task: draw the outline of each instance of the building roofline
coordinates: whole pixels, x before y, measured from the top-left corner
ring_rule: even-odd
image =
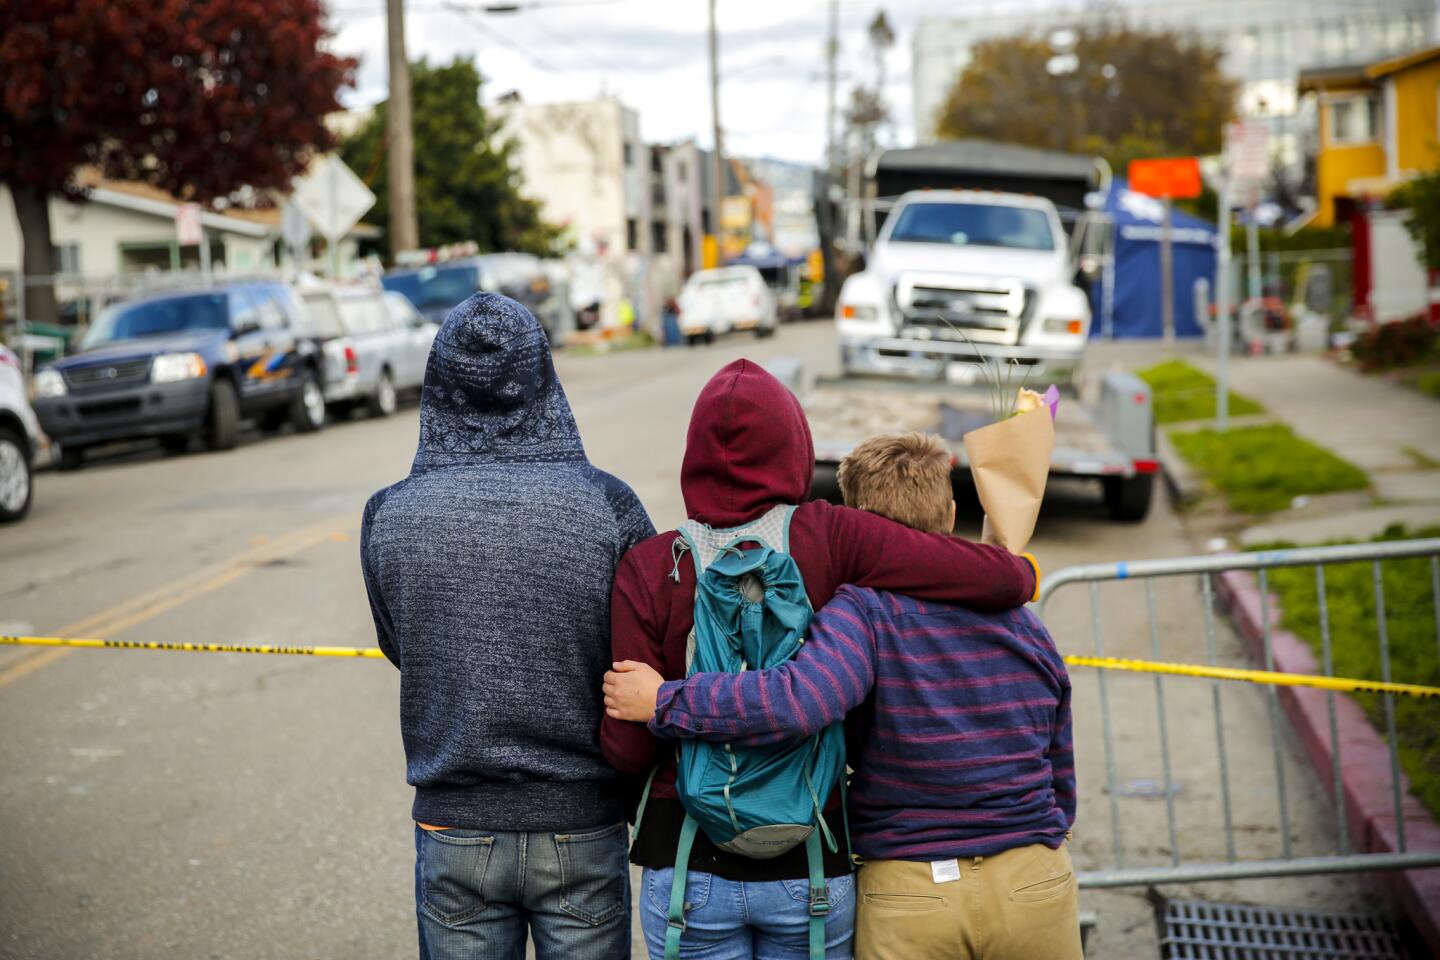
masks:
[[[137,212],[173,219],[179,203],[137,196],[100,186],[94,186],[87,191],[87,200]],[[276,232],[272,226],[202,210],[202,225],[232,233],[259,238],[271,235]]]
[[[1360,88],[1372,86],[1367,75],[1367,64],[1357,63],[1355,64],[1329,65],[1309,68],[1299,71],[1297,85],[1300,93],[1342,88]]]
[[[1440,46],[1433,46],[1374,63],[1367,68],[1365,72],[1366,76],[1372,79],[1378,79],[1423,64],[1440,57]]]

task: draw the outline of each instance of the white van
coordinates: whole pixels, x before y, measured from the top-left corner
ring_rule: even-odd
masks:
[[[692,275],[686,283],[678,299],[680,328],[690,346],[700,341],[711,342],[717,336],[736,330],[754,330],[758,337],[773,335],[778,324],[777,301],[758,270],[753,266],[743,265],[700,271]]]

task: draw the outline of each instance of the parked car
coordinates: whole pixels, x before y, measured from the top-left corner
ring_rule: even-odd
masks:
[[[29,512],[33,494],[32,472],[40,434],[39,424],[28,400],[24,376],[18,356],[0,344],[0,523],[19,521]]]
[[[234,448],[242,418],[256,418],[263,428],[274,429],[289,421],[299,431],[319,430],[325,423],[321,352],[308,333],[308,323],[298,299],[282,283],[254,281],[225,283],[201,289],[165,292],[111,305],[101,312],[82,339],[79,351],[40,369],[33,379],[34,409],[46,434],[60,444],[62,469],[80,466],[88,446],[114,441],[156,436],[167,450],[182,451],[198,436],[212,451]]]
[[[326,285],[303,290],[301,297],[309,313],[325,357],[324,397],[327,407],[338,415],[347,415],[360,403],[374,416],[388,416],[396,409],[399,393],[421,387],[429,350],[439,326],[425,319],[403,295],[365,287],[345,287]]]
[[[755,266],[742,265],[699,271],[688,279],[679,297],[679,326],[691,346],[700,341],[711,342],[717,336],[736,330],[754,330],[757,336],[765,337],[774,333],[779,321],[776,298]]]
[[[548,335],[554,335],[561,306],[554,295],[551,283],[542,261],[534,256],[515,252],[484,255],[391,271],[381,278],[385,290],[404,294],[427,319],[441,324],[449,311],[474,294],[481,291],[501,293],[521,303],[535,315]]]

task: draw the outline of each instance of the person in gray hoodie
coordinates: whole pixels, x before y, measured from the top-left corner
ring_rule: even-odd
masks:
[[[610,596],[614,570],[627,549],[655,533],[643,506],[628,485],[589,464],[540,324],[523,306],[503,296],[478,293],[452,311],[436,337],[425,374],[417,455],[407,478],[376,493],[365,507],[361,539],[362,567],[381,650],[401,670],[400,717],[409,783],[415,787],[416,900],[421,958],[521,958],[531,936],[539,959],[612,960],[629,956],[630,931],[625,788],[600,748],[601,678],[610,664]]]

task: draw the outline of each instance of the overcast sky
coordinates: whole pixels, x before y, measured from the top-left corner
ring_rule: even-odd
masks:
[[[407,0],[407,46],[410,57],[447,62],[456,55],[474,56],[488,82],[481,98],[487,102],[514,89],[529,103],[589,99],[608,92],[639,112],[643,138],[662,143],[694,136],[705,147],[711,143],[705,0],[538,0],[516,14],[464,14],[448,9],[445,0]],[[829,0],[718,0],[722,74],[721,114],[728,152],[752,156],[765,155],[812,163],[820,161],[824,150],[826,93],[824,48]],[[891,140],[907,144],[913,137],[910,85],[911,41],[919,17],[955,11],[954,0],[895,0],[883,3],[840,0],[840,103],[857,81],[871,82],[875,67],[867,46],[866,27],[878,9],[884,7],[898,38],[887,59],[887,95],[895,123]],[[347,106],[370,105],[386,97],[384,0],[329,0],[337,50],[360,58],[356,89],[346,96]],[[456,0],[479,9],[483,0]]]

